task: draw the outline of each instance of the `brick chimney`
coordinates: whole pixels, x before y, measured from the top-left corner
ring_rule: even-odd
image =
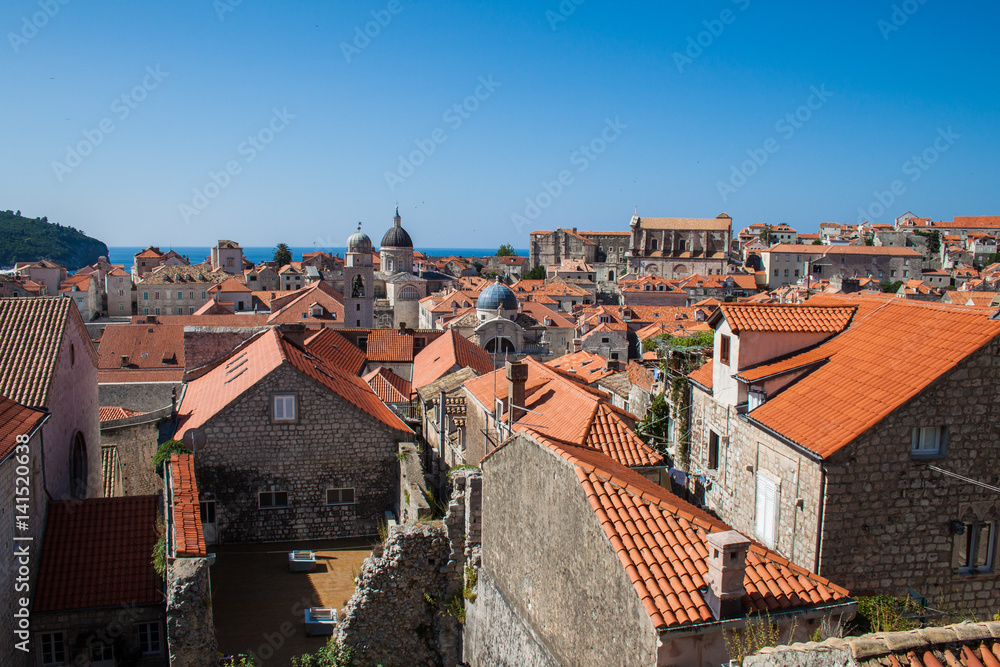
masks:
[[[746,556],[751,542],[737,531],[730,530],[725,532],[710,533],[707,537],[709,554],[707,560],[708,572],[705,578],[709,588],[704,597],[715,619],[721,620],[741,617],[745,614],[741,599],[745,593],[744,581],[746,566]]]
[[[512,424],[519,420],[526,412],[522,409],[526,400],[525,389],[528,376],[528,366],[523,362],[507,362],[505,368],[505,374],[508,381],[508,396],[509,424]]]

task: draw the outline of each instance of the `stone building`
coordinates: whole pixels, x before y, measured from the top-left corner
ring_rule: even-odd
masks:
[[[102,305],[103,287],[94,276],[88,275],[75,274],[60,283],[58,294],[62,297],[71,300],[80,313],[86,323],[95,319],[102,311]]]
[[[51,260],[40,260],[36,262],[21,262],[15,263],[15,274],[39,284],[44,285],[48,295],[55,296],[58,292],[61,284],[67,277],[67,270],[61,263]]]
[[[835,628],[854,616],[855,606],[844,589],[793,564],[594,449],[579,446],[525,426],[483,460],[482,559],[474,604],[469,605],[464,641],[464,659],[473,667],[499,666],[614,665],[654,667],[709,667],[727,663],[724,631],[741,633],[750,614],[769,609],[782,641],[804,640],[822,624]]]
[[[361,223],[358,223],[358,231],[348,238],[345,256],[344,279],[344,318],[346,325],[361,328],[374,328],[374,269],[372,259],[372,243],[370,238],[361,231]]]
[[[238,243],[230,240],[219,240],[217,244],[211,248],[210,262],[213,271],[224,271],[230,274],[243,275],[244,267],[244,258],[242,250]]]
[[[206,512],[216,520],[210,528],[221,544],[353,537],[377,534],[377,524],[395,504],[398,471],[397,444],[413,433],[372,391],[364,381],[302,349],[272,328],[235,352],[203,370],[203,374],[188,382],[178,413],[177,439],[190,431],[203,434],[205,444],[198,446],[195,462],[198,486],[202,493]]]
[[[137,314],[146,315],[191,315],[210,300],[209,288],[230,279],[231,275],[224,270],[214,269],[208,264],[174,266],[167,264],[148,273],[136,282],[136,302]]]
[[[894,282],[920,277],[923,257],[919,251],[906,247],[884,246],[826,245],[822,246],[779,244],[760,252],[770,289],[797,283],[809,273],[813,280],[824,280],[836,276],[862,278],[867,277]]]
[[[695,497],[733,527],[760,540],[795,563],[841,583],[857,594],[907,595],[913,589],[936,609],[993,614],[1000,596],[994,585],[996,535],[1000,512],[995,494],[980,485],[997,479],[1000,469],[993,454],[1000,411],[997,391],[1000,323],[981,310],[905,300],[823,295],[801,305],[724,305],[709,319],[715,333],[713,362],[692,374],[690,467],[688,485]]]
[[[51,504],[32,609],[32,649],[37,665],[89,665],[93,666],[129,664],[139,667],[166,667],[168,663],[166,648],[165,608],[161,581],[154,569],[150,556],[157,541],[158,495],[121,498],[98,498],[79,501],[56,501]]]
[[[682,278],[695,273],[703,275],[721,275],[727,272],[732,231],[732,218],[724,213],[712,219],[680,218],[642,218],[636,213],[631,219],[628,257],[629,271],[641,275],[651,274],[670,279]]]
[[[131,275],[122,268],[116,267],[105,275],[105,287],[107,315],[111,317],[129,317],[136,313],[136,294]]]
[[[627,337],[627,330],[617,330],[608,324],[600,324],[585,334],[581,341],[583,351],[598,354],[606,359],[627,361],[629,354],[629,345]]]

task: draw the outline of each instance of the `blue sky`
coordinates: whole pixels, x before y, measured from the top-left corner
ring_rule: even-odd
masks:
[[[822,220],[887,222],[907,209],[931,218],[1000,214],[993,157],[1000,152],[1000,61],[994,28],[1000,9],[991,3],[848,2],[793,6],[749,0],[691,3],[567,1],[502,3],[401,0],[365,2],[266,2],[262,0],[6,0],[0,9],[0,73],[7,95],[0,138],[0,206],[75,226],[111,245],[206,245],[222,237],[252,245],[341,245],[360,219],[377,244],[397,205],[417,246],[492,247],[507,242],[526,248],[530,230],[566,227],[625,230],[633,209],[652,217],[711,217],[727,211],[738,229],[755,222],[784,223],[813,232]]]

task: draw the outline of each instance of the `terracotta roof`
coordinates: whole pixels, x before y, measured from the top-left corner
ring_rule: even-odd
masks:
[[[417,388],[425,386],[456,370],[466,367],[473,368],[479,375],[494,371],[494,365],[489,354],[459,334],[454,329],[450,329],[418,353],[414,359],[412,387]]]
[[[622,372],[614,373],[603,378],[597,381],[598,388],[609,393],[615,394],[627,401],[629,396],[632,385],[627,370]]]
[[[792,253],[828,255],[838,255],[842,254],[855,255],[888,256],[899,256],[915,258],[922,258],[922,253],[910,248],[890,246],[840,245],[824,245],[778,244],[760,252],[764,253],[768,252],[775,253]]]
[[[265,313],[261,314],[245,313],[236,314],[227,311],[226,315],[160,315],[155,317],[156,323],[167,325],[199,326],[254,327],[266,326],[269,315]],[[153,318],[154,316],[138,315],[131,318],[131,324],[146,324],[149,318]]]
[[[38,409],[24,406],[4,396],[0,396],[0,463],[14,450],[17,443],[17,436],[30,435],[45,420],[47,413]]]
[[[178,412],[180,420],[176,433],[178,437],[191,428],[199,427],[283,363],[287,363],[303,374],[322,385],[360,410],[395,430],[410,432],[409,428],[381,401],[363,380],[295,346],[274,329],[269,329],[248,345],[231,355],[227,363],[221,363],[206,374],[188,383]]]
[[[824,333],[836,333],[848,326],[857,308],[850,306],[820,307],[809,305],[777,304],[724,304],[719,307],[719,313],[726,318],[734,332],[748,331],[771,332]],[[713,321],[721,315],[715,314]]]
[[[68,318],[73,317],[80,319],[79,312],[71,300],[58,297],[0,299],[0,394],[23,405],[40,407],[47,404],[52,381]],[[85,355],[85,350],[79,350],[80,355]]]
[[[410,401],[411,383],[390,370],[380,366],[365,375],[361,378],[367,383],[382,402],[387,404],[398,403],[406,403]]]
[[[526,314],[536,321],[540,325],[548,327],[561,328],[575,328],[575,323],[564,314],[556,311],[541,302],[533,301],[523,301],[521,304],[521,313]],[[546,322],[547,319],[551,320],[551,324]]]
[[[298,322],[343,322],[345,317],[342,294],[322,280],[300,289],[301,294],[280,306],[277,310],[273,310],[267,321],[272,324]],[[312,306],[315,302],[324,309],[323,314],[317,317],[312,315]]]
[[[101,607],[119,607],[125,605],[163,604],[162,585],[152,566],[151,554],[158,537],[156,527],[159,496],[150,495],[50,502],[33,606],[34,613]]]
[[[304,345],[307,351],[329,363],[337,366],[356,376],[366,362],[366,355],[352,343],[334,330],[329,328],[323,328],[317,333],[306,339]]]
[[[210,293],[221,292],[252,292],[246,285],[235,278],[230,277],[223,281],[210,287],[207,291]]]
[[[192,454],[171,454],[169,467],[171,480],[171,487],[170,491],[173,504],[173,515],[172,537],[174,554],[183,557],[203,557],[208,555],[201,522],[199,498],[194,469],[194,458]]]
[[[105,327],[99,348],[99,369],[122,369],[122,356],[128,356],[128,368],[135,369],[170,368],[184,368],[185,361],[184,348],[184,325],[157,323],[155,324],[110,324]]]
[[[637,362],[631,360],[627,367],[628,377],[631,384],[639,388],[646,393],[651,393],[654,381],[654,374],[652,370]]]
[[[103,493],[102,497],[107,498],[115,497],[120,477],[121,462],[118,452],[117,446],[108,446],[101,446],[102,477],[102,489]]]
[[[91,276],[86,274],[81,274],[77,273],[60,282],[59,292],[65,292],[72,291],[75,286],[80,291],[87,291],[91,284]]]
[[[98,384],[112,384],[131,383],[142,384],[162,382],[175,383],[182,383],[184,376],[184,367],[178,368],[136,369],[114,369],[98,370]]]
[[[133,257],[138,258],[152,258],[157,259],[163,257],[164,255],[159,249],[151,246],[138,253]]]
[[[696,623],[713,622],[713,616],[700,592],[707,584],[708,533],[732,530],[729,526],[598,452],[535,434],[535,439],[574,465],[578,479],[601,526],[656,628],[673,628]],[[747,613],[778,612],[848,602],[848,591],[802,568],[751,540],[747,556],[742,603]]]
[[[374,362],[388,362],[393,363],[412,362],[414,358],[413,336],[409,334],[404,334],[397,330],[391,329],[376,329],[371,331],[368,337],[366,352],[368,359]]]
[[[649,229],[701,230],[712,231],[725,231],[731,229],[732,219],[728,217],[706,218],[655,218],[639,217],[639,227]]]
[[[547,366],[558,369],[563,372],[572,374],[589,384],[605,377],[615,372],[607,369],[607,360],[598,354],[582,350],[581,351],[565,355],[546,362]]]
[[[214,299],[209,299],[192,314],[199,317],[208,315],[219,316],[223,316],[234,315],[235,313],[224,306],[223,303]],[[226,302],[229,303],[232,305],[232,302]]]
[[[110,407],[103,406],[99,408],[99,421],[102,422],[123,419],[143,413],[118,406]]]
[[[761,377],[795,367],[817,364],[815,368],[749,413],[748,417],[825,458],[862,434],[964,359],[1000,335],[1000,321],[990,319],[989,313],[969,308],[895,298],[887,301],[857,301],[860,310],[846,331],[817,347],[776,363],[756,367],[752,372]],[[852,295],[817,295],[809,303],[845,303]]]
[[[970,305],[980,307],[989,307],[993,300],[1000,292],[961,290],[949,290],[944,293],[948,302],[957,305]]]
[[[527,410],[531,410],[514,425],[515,430],[531,429],[543,432],[548,436],[604,452],[626,466],[655,466],[663,464],[663,457],[644,444],[634,433],[635,417],[629,413],[613,406],[607,393],[587,386],[577,378],[557,371],[529,357],[523,361],[528,367],[528,378],[525,389]],[[466,389],[483,405],[492,410],[495,397],[506,398],[508,385],[504,368],[466,383]]]
[[[713,382],[713,361],[709,359],[709,361],[690,373],[689,373],[687,377],[694,382],[711,391]]]

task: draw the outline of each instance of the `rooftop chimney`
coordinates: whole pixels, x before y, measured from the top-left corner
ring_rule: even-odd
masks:
[[[148,315],[147,314],[146,319],[147,324],[155,324],[157,323],[157,319],[156,315]]]
[[[582,349],[582,340],[579,338],[575,338],[573,341],[574,348],[574,352],[580,352]]]
[[[505,374],[508,381],[508,396],[509,424],[513,424],[521,418],[526,412],[522,409],[526,400],[525,388],[528,375],[528,366],[523,362],[507,362],[505,368]]]
[[[129,356],[127,355],[121,355],[120,364],[120,368],[125,368],[129,366]]]
[[[708,571],[706,578],[708,588],[705,599],[715,619],[721,620],[741,617],[744,613],[742,598],[745,593],[744,581],[746,566],[746,556],[751,542],[737,531],[730,530],[725,532],[710,533],[707,537],[709,554],[707,559]]]

